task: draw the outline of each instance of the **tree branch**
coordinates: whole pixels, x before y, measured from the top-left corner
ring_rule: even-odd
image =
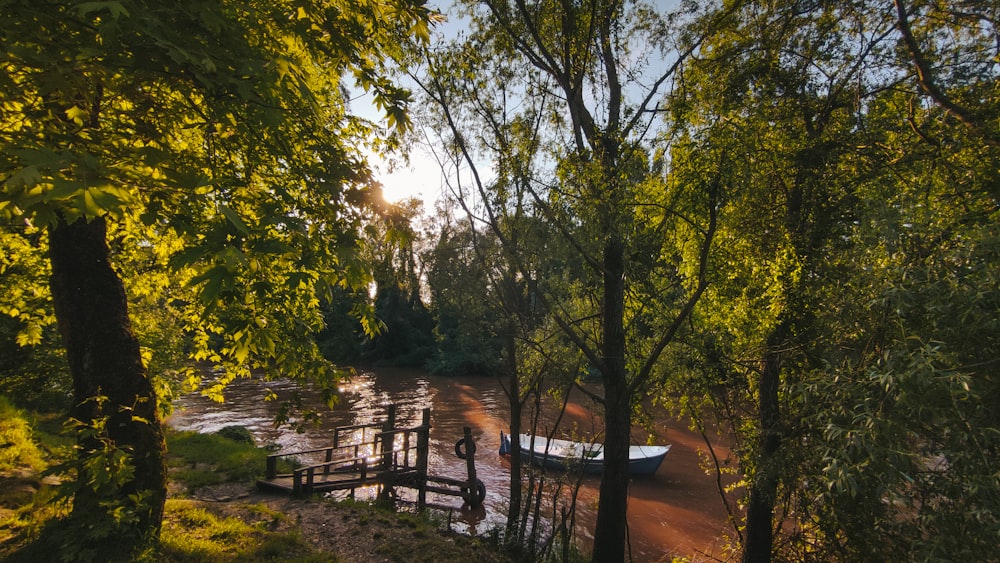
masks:
[[[629,384],[628,393],[632,394],[648,380],[656,363],[666,346],[673,340],[708,285],[708,268],[710,252],[717,228],[719,207],[718,200],[718,193],[721,182],[721,172],[716,175],[709,187],[710,194],[709,213],[709,224],[699,254],[699,266],[696,288],[674,320],[654,346],[642,367],[635,377]]]
[[[988,144],[996,147],[1000,146],[1000,141],[990,132],[983,129],[970,110],[953,101],[936,83],[929,63],[924,56],[912,32],[906,9],[901,0],[894,0],[897,13],[897,25],[909,52],[917,73],[918,84],[939,105],[954,116]]]

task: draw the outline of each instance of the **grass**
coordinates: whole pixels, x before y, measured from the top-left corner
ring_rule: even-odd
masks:
[[[159,541],[129,559],[143,563],[231,562],[286,561],[307,563],[352,560],[314,547],[304,538],[300,522],[262,503],[207,503],[185,498],[167,499]],[[0,399],[0,444],[12,444],[6,449],[19,452],[0,471],[0,485],[15,483],[12,487],[0,486],[0,561],[82,560],[82,556],[60,552],[60,544],[45,539],[53,529],[59,530],[70,510],[70,502],[58,499],[55,488],[42,484],[39,472],[48,464],[55,464],[72,454],[71,442],[55,433],[61,422],[53,417],[29,416]],[[349,530],[367,541],[353,547],[367,553],[376,553],[390,561],[444,562],[499,561],[498,555],[478,540],[454,534],[440,533],[441,523],[419,514],[400,513],[363,502],[332,503],[311,499],[331,519],[342,519]],[[226,482],[250,482],[263,473],[268,451],[221,436],[166,430],[170,481],[189,491],[203,486]],[[291,471],[292,463],[284,459],[278,464],[281,472]],[[334,548],[348,554],[343,543],[337,542]],[[99,552],[92,559],[100,561]]]
[[[221,483],[251,481],[263,475],[268,451],[245,443],[214,434],[201,434],[194,432],[168,431],[166,435],[168,449],[167,462],[171,472],[171,479],[184,485],[190,490]],[[279,472],[291,471],[291,462],[282,459],[279,465]]]
[[[344,500],[336,503],[344,518],[354,521],[357,534],[372,537],[370,552],[377,554],[388,561],[411,563],[467,563],[473,561],[507,561],[488,540],[442,531],[442,518],[433,516],[434,512],[417,513],[397,512],[392,508],[381,504],[350,500]]]
[[[72,453],[71,440],[58,434],[62,422],[55,416],[28,415],[12,406],[7,399],[0,397],[0,559],[31,560],[62,558],[57,548],[37,541],[48,528],[69,515],[70,503],[57,500],[54,487],[43,485],[38,478],[49,463],[56,464]],[[248,505],[243,508],[250,525],[239,518],[215,516],[191,501],[171,499],[167,501],[160,542],[136,557],[136,561],[161,562],[228,561],[330,561],[330,556],[314,553],[297,530],[275,531],[285,517],[263,505]],[[268,452],[221,436],[167,431],[168,459],[171,480],[191,490],[201,486],[225,482],[251,481],[262,474]]]
[[[0,396],[0,547],[19,538],[30,541],[38,537],[47,521],[67,515],[68,509],[67,504],[57,501],[54,488],[39,481],[39,475],[52,463],[57,463],[66,457],[71,450],[66,440],[48,432],[62,424],[55,416],[31,417],[13,405],[7,398]],[[5,555],[0,548],[0,560]]]
[[[217,516],[201,507],[198,503],[188,500],[171,499],[167,501],[166,512],[158,548],[140,557],[137,561],[150,562],[177,562],[272,561],[276,560],[306,562],[332,561],[329,555],[316,552],[305,542],[297,529],[281,532],[270,530],[285,517],[259,505],[249,505],[249,512],[258,514],[262,519],[248,522],[241,518]]]
[[[46,467],[41,450],[36,443],[30,423],[21,411],[13,406],[5,397],[0,397],[0,474],[7,474],[22,469],[40,471]]]

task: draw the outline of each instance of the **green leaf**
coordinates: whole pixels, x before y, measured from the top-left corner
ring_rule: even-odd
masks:
[[[212,276],[207,279],[207,282],[200,292],[199,297],[202,303],[206,307],[216,302],[221,291],[222,285],[222,276]]]
[[[88,188],[83,190],[82,197],[77,200],[77,208],[84,217],[93,218],[99,216],[105,210],[100,204],[96,195],[97,190],[93,188]]]
[[[218,265],[211,268],[205,272],[191,279],[190,285],[195,286],[203,282],[206,282],[199,295],[203,305],[209,306],[215,303],[223,289],[227,285],[226,282],[232,279],[232,274],[229,269],[222,265]]]
[[[6,180],[5,184],[11,186],[17,186],[32,187],[41,183],[42,177],[37,166],[33,165],[29,165],[22,168],[13,174]]]
[[[220,210],[227,220],[243,234],[247,235],[250,231],[247,225],[237,213],[229,207],[225,205],[220,205]]]
[[[87,112],[83,109],[76,105],[75,105],[65,111],[66,116],[68,118],[79,126],[83,126],[85,118],[88,117]]]
[[[29,346],[34,346],[41,343],[43,334],[42,327],[36,323],[28,323],[22,330],[17,333],[16,340],[17,344],[22,347]]]

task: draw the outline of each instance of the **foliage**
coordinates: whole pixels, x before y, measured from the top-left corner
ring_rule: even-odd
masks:
[[[251,446],[255,446],[255,441],[251,432],[245,426],[233,425],[224,427],[217,432],[216,434],[227,439],[237,442],[246,444]]]
[[[998,111],[985,5],[961,15],[935,3],[896,3],[896,14],[866,5],[825,4],[802,12],[779,3],[755,2],[725,7],[698,25],[720,25],[686,71],[686,87],[674,107],[684,144],[675,144],[672,174],[685,174],[723,153],[741,154],[726,170],[729,192],[713,260],[712,283],[695,318],[703,333],[690,340],[693,350],[683,361],[691,370],[672,390],[697,418],[709,406],[730,426],[747,486],[747,516],[735,530],[746,558],[773,557],[785,560],[909,558],[918,560],[987,558],[998,529],[998,482],[995,477],[996,419],[984,415],[995,403],[998,389],[990,367],[995,361],[995,236],[997,154],[984,118]],[[968,92],[980,93],[975,113],[961,112]],[[774,544],[750,553],[762,527]],[[900,38],[908,27],[917,41]]]
[[[75,508],[68,516],[48,522],[40,539],[28,553],[33,553],[33,549],[57,549],[61,560],[82,562],[100,560],[106,557],[116,559],[130,556],[136,546],[146,544],[153,532],[138,524],[150,510],[149,491],[130,491],[135,472],[132,451],[121,447],[109,437],[107,426],[112,417],[108,414],[102,414],[89,421],[82,421],[72,418],[66,419],[64,433],[75,438],[77,455],[52,467],[48,473],[59,477],[61,481],[57,488],[56,504],[63,502]],[[91,512],[91,506],[82,507],[81,498],[99,499],[92,508],[98,512]],[[98,397],[92,400],[98,404],[97,410],[102,413],[108,398]]]
[[[19,468],[26,468],[37,471],[41,470],[45,465],[38,447],[34,439],[31,427],[23,412],[13,406],[6,397],[0,395],[0,473],[8,474]]]
[[[950,137],[955,149],[939,153],[936,147],[920,144],[912,130],[883,130],[893,146],[909,138],[909,152],[923,157],[904,165],[915,180],[914,184],[894,183],[897,193],[889,209],[877,206],[876,229],[897,235],[885,240],[885,247],[869,249],[872,260],[883,268],[883,278],[870,305],[881,316],[871,326],[869,355],[832,360],[825,378],[800,389],[804,400],[816,403],[817,454],[825,461],[810,469],[822,472],[830,487],[822,495],[829,502],[822,514],[826,530],[839,530],[845,539],[828,541],[840,552],[902,550],[919,559],[987,557],[992,548],[986,538],[1000,533],[1000,484],[991,457],[999,451],[997,420],[991,413],[1000,394],[1000,385],[991,366],[995,363],[997,298],[996,201],[991,188],[952,179],[954,166],[964,166],[986,179],[994,173],[998,155],[976,146],[974,133],[952,127],[934,110],[917,116],[925,133]],[[969,148],[983,161],[965,162]],[[932,215],[926,215],[926,196],[932,197]]]
[[[398,52],[410,32],[426,37],[426,11],[404,3],[355,3],[345,12],[334,6],[270,4],[261,12],[201,4],[189,10],[115,1],[106,5],[60,5],[43,15],[29,9],[4,11],[21,14],[4,26],[18,41],[7,56],[11,71],[3,93],[12,124],[20,116],[52,131],[48,137],[33,138],[31,126],[6,127],[7,178],[2,206],[5,217],[25,217],[41,227],[60,215],[67,220],[104,214],[126,223],[116,239],[127,245],[157,252],[159,265],[186,272],[172,283],[187,281],[198,290],[196,296],[162,296],[197,337],[193,356],[226,364],[236,373],[283,362],[285,374],[330,372],[316,360],[304,335],[320,326],[313,302],[332,284],[364,287],[368,280],[354,257],[359,206],[365,205],[368,178],[363,157],[347,148],[352,142],[363,147],[374,126],[345,114],[338,83],[344,73],[374,93],[375,103],[388,112],[392,126],[405,126],[406,93],[384,79],[386,57]],[[284,355],[274,349],[280,333],[286,343]],[[81,141],[64,151],[57,144],[77,138]],[[298,354],[287,350],[298,341]]]
[[[126,495],[117,494],[130,481],[133,468],[130,453],[117,447],[108,438],[103,427],[108,417],[99,417],[87,425],[72,419],[63,419],[63,437],[49,435],[45,429],[56,421],[38,417],[34,421],[34,431],[41,446],[42,464],[43,473],[33,472],[23,479],[27,482],[36,482],[37,491],[2,524],[18,538],[11,543],[15,550],[11,555],[11,561],[85,561],[125,559],[130,556],[137,542],[130,541],[130,536],[146,536],[148,532],[134,527],[135,521],[147,506],[141,493]],[[72,499],[81,495],[105,496],[100,505],[100,514],[90,515],[72,510]],[[99,446],[83,455],[77,455],[81,441],[66,438],[77,435],[88,435],[87,443]],[[76,468],[83,467],[89,479],[73,480]],[[13,499],[5,498],[5,503]]]
[[[401,287],[389,286],[379,290],[375,298],[375,312],[383,326],[382,330],[371,338],[361,356],[367,361],[405,366],[423,366],[432,352],[433,338],[433,320],[430,313],[423,304],[418,295],[412,294],[407,295]]]
[[[411,199],[395,204],[385,204],[376,209],[379,221],[368,224],[365,230],[365,251],[373,267],[374,312],[381,329],[370,335],[363,348],[362,355],[363,361],[406,366],[424,366],[432,352],[433,340],[433,318],[423,301],[422,290],[423,266],[421,253],[426,237],[420,230],[421,205],[419,200]]]
[[[472,234],[470,226],[440,224],[437,243],[427,254],[426,276],[435,320],[435,354],[427,366],[432,372],[450,375],[475,373],[496,374],[500,372],[499,316],[495,309],[495,286],[491,286],[488,271],[496,257],[496,247],[489,248],[489,233]]]
[[[598,1],[585,6],[578,3],[485,1],[460,4],[469,22],[469,33],[426,55],[427,71],[421,82],[440,125],[444,159],[456,171],[450,185],[471,224],[484,226],[497,241],[499,259],[489,273],[496,299],[517,328],[508,327],[509,338],[528,339],[533,324],[516,312],[538,308],[562,333],[562,338],[529,340],[542,351],[569,343],[602,378],[606,452],[593,560],[624,558],[627,446],[633,408],[653,382],[661,356],[682,330],[705,285],[706,252],[712,242],[721,189],[713,170],[707,170],[694,182],[672,182],[654,162],[670,143],[658,134],[669,114],[660,107],[677,77],[678,64],[697,42],[679,26],[693,6],[683,3],[673,12],[651,2]],[[516,369],[517,362],[508,351],[504,362]],[[479,165],[484,160],[491,162],[491,171]]]
[[[18,399],[20,406],[53,409],[65,408],[68,402],[69,376],[62,350],[59,344],[48,289],[49,266],[44,254],[46,234],[37,228],[25,226],[19,229],[0,226],[0,247],[5,248],[0,258],[0,392]]]
[[[5,290],[0,298],[0,313],[17,321],[16,343],[22,347],[36,345],[42,342],[44,329],[55,322],[46,288],[49,269],[43,253],[45,233],[29,224],[20,229],[8,227],[0,229],[0,240],[6,252],[0,257],[0,281],[4,286]]]
[[[249,375],[253,368],[294,377],[312,377],[329,388],[339,374],[319,353],[311,337],[322,325],[318,299],[336,284],[355,289],[367,287],[369,277],[358,255],[358,234],[369,199],[370,176],[362,148],[378,151],[393,147],[395,134],[350,115],[341,81],[349,77],[372,96],[395,133],[405,129],[408,93],[390,82],[388,58],[401,55],[411,41],[428,39],[429,10],[406,0],[327,2],[153,2],[126,0],[102,3],[52,2],[43,11],[25,0],[8,0],[0,14],[3,41],[0,88],[0,221],[48,231],[53,296],[72,372],[82,452],[74,511],[84,512],[108,499],[112,527],[130,520],[125,505],[150,505],[123,540],[157,533],[164,497],[162,442],[147,366],[170,367],[172,355],[140,351],[120,288],[122,275],[143,272],[148,266],[173,275],[129,280],[130,295],[168,313],[146,336],[150,346],[177,349],[181,333],[190,338],[189,358],[225,366],[228,370],[213,392],[237,375]],[[19,332],[24,343],[38,342],[35,307],[24,307],[29,325]],[[112,267],[106,245],[110,238],[111,260],[131,261],[136,269]],[[21,303],[4,304],[4,312],[21,318]],[[107,412],[90,407],[109,397]],[[93,338],[95,326],[107,331],[106,338]]]
[[[316,343],[325,358],[339,364],[351,364],[357,362],[361,356],[363,344],[368,338],[358,320],[357,312],[369,307],[369,298],[366,291],[349,291],[339,286],[333,288],[328,298],[323,300],[322,305],[324,327],[316,336]]]

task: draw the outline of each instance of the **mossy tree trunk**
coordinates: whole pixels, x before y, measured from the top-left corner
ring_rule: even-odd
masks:
[[[50,229],[49,253],[52,267],[50,283],[56,314],[72,375],[74,400],[71,416],[81,423],[82,432],[78,433],[79,459],[78,488],[74,498],[73,516],[96,525],[103,522],[117,529],[107,506],[125,507],[135,519],[127,527],[136,534],[114,537],[120,546],[157,536],[161,525],[166,494],[165,446],[158,417],[156,396],[140,354],[139,343],[132,330],[123,282],[111,264],[105,220],[98,218],[90,220],[62,221]],[[126,453],[135,473],[111,474],[121,469],[107,456],[114,451]],[[95,486],[110,479],[116,486]]]

